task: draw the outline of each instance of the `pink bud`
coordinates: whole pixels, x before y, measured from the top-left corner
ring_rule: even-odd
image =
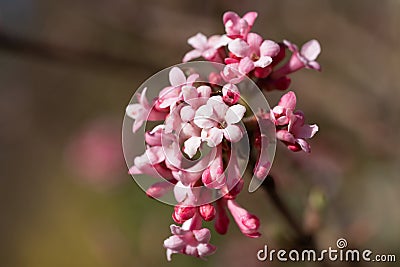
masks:
[[[216,211],[213,205],[209,204],[206,204],[199,207],[199,212],[202,218],[206,221],[210,221],[214,219],[216,214]]]
[[[233,200],[228,200],[227,203],[228,208],[230,211],[234,219],[242,233],[249,237],[253,238],[257,238],[261,235],[258,231],[258,229],[260,225],[259,219],[255,215],[251,214],[246,210],[241,207]]]
[[[223,101],[228,104],[230,105],[234,105],[235,104],[239,101],[240,97],[240,93],[236,85],[232,84],[225,84],[222,89],[223,97]]]
[[[177,205],[174,208],[174,212],[172,215],[172,217],[176,223],[182,224],[184,222],[188,220],[194,216],[196,212],[196,208],[191,206],[187,206]]]

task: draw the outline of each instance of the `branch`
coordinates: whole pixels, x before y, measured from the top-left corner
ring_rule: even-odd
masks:
[[[153,69],[155,67],[145,61],[140,61],[136,58],[134,59],[112,55],[109,54],[103,51],[95,51],[83,48],[75,48],[57,44],[48,43],[10,35],[4,32],[0,31],[0,50],[46,60],[56,61],[60,61],[64,63],[72,63],[80,65],[87,65],[96,66],[100,65],[108,67],[129,68],[137,67]]]

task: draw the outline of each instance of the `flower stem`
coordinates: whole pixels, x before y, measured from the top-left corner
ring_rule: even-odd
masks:
[[[301,225],[296,219],[290,211],[287,206],[279,195],[276,190],[276,185],[274,180],[272,176],[269,174],[262,184],[262,188],[263,187],[272,203],[286,221],[291,228],[293,229],[297,236],[296,238],[296,242],[300,247],[304,248],[308,248],[310,249],[315,248],[315,241],[313,235],[305,232],[301,226]]]

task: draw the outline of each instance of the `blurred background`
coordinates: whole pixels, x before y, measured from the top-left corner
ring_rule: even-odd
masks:
[[[396,0],[355,0],[351,1],[321,0],[216,1],[96,0],[0,0],[0,192],[0,266],[36,267],[57,266],[159,266],[167,264],[162,243],[169,234],[172,208],[148,198],[128,175],[121,149],[121,128],[125,107],[138,86],[157,71],[179,62],[190,48],[185,41],[199,31],[207,35],[223,33],[222,13],[231,9],[242,15],[249,10],[260,13],[253,29],[265,38],[280,41],[286,38],[300,45],[313,37],[320,41],[323,51],[319,58],[323,73],[305,70],[292,75],[292,89],[298,94],[298,107],[304,111],[309,123],[318,123],[320,131],[311,142],[313,151],[310,155],[290,153],[285,147],[279,146],[272,171],[278,183],[278,191],[305,230],[313,233],[320,248],[334,247],[338,238],[346,238],[350,247],[372,250],[376,253],[400,255],[400,144],[400,104],[400,2]],[[242,236],[232,221],[228,235],[220,237],[213,232],[212,243],[219,247],[217,253],[205,261],[179,255],[173,257],[172,266],[264,266],[268,263],[257,262],[256,253],[265,245],[276,248],[291,248],[293,232],[262,191],[258,190],[254,194],[242,193],[240,203],[261,218],[262,238],[252,239]],[[275,105],[282,93],[274,92],[269,95],[270,106]],[[377,266],[397,266],[382,263]]]

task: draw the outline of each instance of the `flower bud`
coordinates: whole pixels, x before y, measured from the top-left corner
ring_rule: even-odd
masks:
[[[216,214],[216,211],[213,205],[209,204],[206,204],[199,207],[199,212],[202,218],[206,221],[210,221],[214,219]]]
[[[176,223],[182,224],[184,222],[188,220],[194,216],[196,212],[196,208],[191,206],[184,206],[177,204],[174,208],[174,212],[172,215],[172,217]]]

